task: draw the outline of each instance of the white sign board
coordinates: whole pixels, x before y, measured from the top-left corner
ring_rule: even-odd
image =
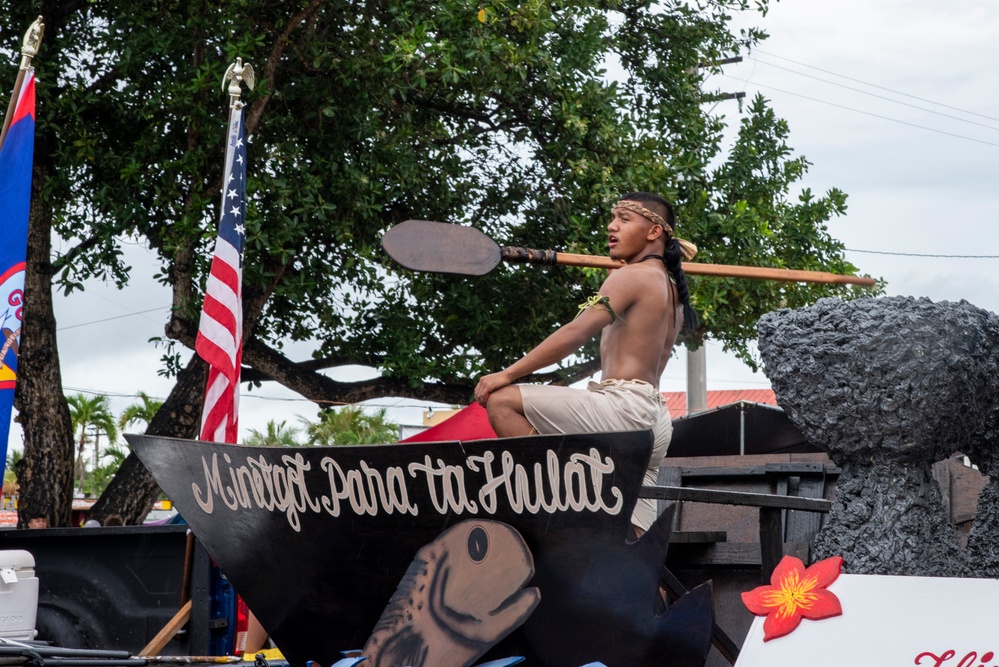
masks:
[[[764,642],[763,617],[755,618],[735,667],[841,667],[845,665],[888,667],[999,667],[999,580],[861,575],[842,574],[827,588],[840,599],[843,612],[841,616],[816,621],[805,620],[790,634]]]

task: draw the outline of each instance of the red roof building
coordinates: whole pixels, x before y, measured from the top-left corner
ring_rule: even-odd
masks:
[[[776,406],[778,406],[773,389],[751,389],[749,390],[721,390],[707,391],[707,404],[705,410],[708,410],[740,402],[748,402]],[[687,412],[686,392],[663,392],[671,417],[675,419],[686,416]]]

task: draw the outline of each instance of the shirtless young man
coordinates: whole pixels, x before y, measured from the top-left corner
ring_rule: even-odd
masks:
[[[523,436],[535,433],[544,434],[634,430],[653,430],[654,447],[644,482],[653,485],[672,434],[672,422],[658,386],[681,327],[694,325],[685,276],[679,262],[694,255],[695,247],[674,237],[675,217],[667,201],[651,193],[627,193],[614,206],[608,229],[610,256],[625,263],[610,273],[594,297],[586,302],[575,319],[557,330],[522,358],[504,370],[481,377],[475,389],[475,400],[487,408],[491,425],[499,437]],[[516,380],[553,364],[575,352],[600,331],[601,383],[591,382],[586,390],[546,385],[512,385]],[[651,499],[640,499],[631,520],[641,534],[649,528],[657,516]]]

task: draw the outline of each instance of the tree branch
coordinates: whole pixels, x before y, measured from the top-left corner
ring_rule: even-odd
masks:
[[[375,368],[379,366],[382,360],[380,356],[361,359],[340,355],[296,362],[292,362],[296,367],[305,371],[314,372],[346,365],[359,365]],[[241,371],[241,380],[245,382],[261,382],[274,380],[270,376],[252,367],[244,366]]]
[[[253,134],[263,114],[266,107],[274,93],[277,68],[291,35],[302,23],[315,14],[319,7],[323,4],[323,0],[313,0],[299,13],[290,17],[284,29],[275,40],[270,53],[263,69],[263,80],[265,84],[266,93],[254,101],[247,114],[246,121],[247,135]]]
[[[99,243],[103,240],[99,234],[93,234],[82,240],[68,251],[55,259],[51,262],[49,271],[52,276],[56,275],[66,266],[73,263],[74,259],[95,247]]]
[[[334,405],[351,404],[367,400],[389,396],[455,404],[466,404],[472,399],[472,387],[468,384],[445,383],[412,385],[407,382],[391,378],[379,378],[356,382],[340,382],[312,370],[315,361],[297,364],[258,339],[252,339],[245,342],[243,348],[243,363],[256,371],[254,379],[275,381],[320,406],[326,407]],[[166,335],[193,349],[197,330],[193,322],[181,318],[175,314],[167,326]]]

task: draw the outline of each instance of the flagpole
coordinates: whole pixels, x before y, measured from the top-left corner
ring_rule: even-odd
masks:
[[[2,146],[12,120],[23,82],[25,73],[31,66],[31,61],[38,51],[44,32],[43,16],[39,16],[31,25],[25,34],[21,48],[22,58],[13,90],[0,134],[0,148]]]
[[[227,69],[222,84],[230,99],[217,238],[206,287],[195,347],[196,352],[208,363],[208,369],[199,440],[235,443],[238,438],[238,413],[240,372],[242,353],[242,264],[245,245],[246,181],[246,131],[243,119],[243,104],[240,100],[241,84],[245,82],[251,89],[255,85],[253,68],[238,58]]]
[[[255,77],[253,67],[249,64],[243,64],[241,58],[237,58],[230,65],[224,75],[222,85],[224,91],[228,92],[230,99],[229,112],[227,126],[227,133],[232,131],[232,114],[242,109],[244,103],[240,100],[242,88],[240,83],[245,82],[251,91],[255,86]],[[227,147],[223,173],[223,177],[230,172],[232,152]],[[223,209],[225,198],[225,183],[223,183]]]

